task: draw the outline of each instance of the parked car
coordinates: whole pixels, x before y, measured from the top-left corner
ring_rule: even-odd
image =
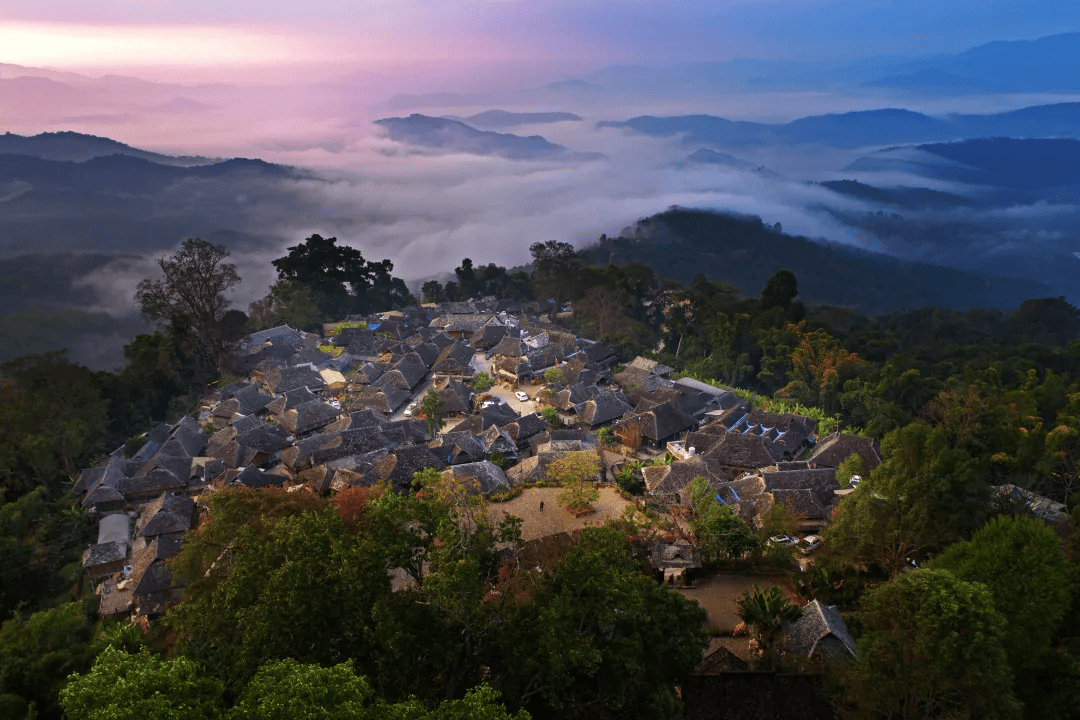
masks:
[[[483,409],[499,404],[499,401],[495,399],[491,399],[483,402],[480,409]]]
[[[798,543],[798,538],[784,535],[777,535],[769,538],[768,544],[773,545],[794,545]]]
[[[799,549],[802,554],[809,554],[819,549],[823,546],[823,542],[820,536],[816,535],[808,535],[799,542]]]
[[[522,402],[526,402],[530,399],[527,393],[523,391],[515,391],[515,396],[518,400]]]
[[[853,475],[849,481],[850,487],[854,488],[858,486],[862,479],[860,475]]]

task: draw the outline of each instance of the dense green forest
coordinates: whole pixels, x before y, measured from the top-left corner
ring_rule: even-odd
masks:
[[[160,264],[163,276],[140,284],[137,309],[160,326],[125,347],[126,366],[115,372],[92,372],[57,353],[25,357],[0,365],[0,612],[0,716],[45,718],[260,717],[677,717],[676,684],[696,666],[706,641],[701,612],[646,575],[648,545],[630,521],[584,531],[575,545],[537,557],[541,572],[514,571],[504,560],[507,547],[527,552],[515,523],[487,523],[482,504],[432,476],[420,477],[414,495],[355,489],[329,499],[274,490],[215,493],[207,511],[214,521],[190,537],[173,568],[188,582],[186,598],[145,634],[133,625],[100,623],[81,577],[80,553],[93,540],[94,526],[71,494],[73,476],[157,423],[193,410],[202,389],[228,371],[229,346],[245,332],[285,322],[301,328],[406,303],[493,295],[554,306],[559,321],[614,348],[622,362],[646,353],[689,375],[731,385],[763,406],[804,412],[822,424],[877,437],[884,460],[843,503],[826,532],[826,561],[797,579],[806,596],[836,604],[850,615],[861,659],[828,677],[837,714],[844,717],[1071,717],[1080,702],[1080,562],[1075,531],[1066,543],[993,489],[1008,482],[1062,502],[1080,522],[1080,311],[1060,298],[1025,299],[1010,310],[922,308],[874,316],[820,301],[797,272],[781,271],[741,288],[699,275],[681,281],[641,262],[596,262],[601,252],[552,241],[533,245],[529,272],[463,261],[448,284],[429,281],[413,299],[388,261],[373,262],[330,239],[313,236],[273,263],[280,280],[246,314],[230,309],[224,295],[231,280],[226,249],[196,240]],[[170,283],[206,276],[198,268],[212,267],[211,307],[200,315],[169,294]],[[403,588],[393,591],[386,567],[414,568]],[[228,573],[214,563],[226,547],[232,555]]]

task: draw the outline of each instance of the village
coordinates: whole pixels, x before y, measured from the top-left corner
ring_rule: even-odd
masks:
[[[134,617],[146,623],[160,616],[182,593],[167,565],[200,517],[200,499],[223,488],[276,486],[294,492],[324,494],[387,483],[396,492],[409,493],[416,473],[429,467],[465,481],[477,492],[506,499],[489,505],[494,516],[518,515],[524,541],[550,541],[589,524],[601,524],[632,509],[659,510],[669,530],[651,551],[657,578],[701,603],[717,631],[701,672],[746,669],[750,663],[747,637],[732,637],[738,596],[758,584],[780,584],[797,601],[783,567],[762,575],[702,575],[701,553],[692,545],[684,519],[692,480],[704,477],[716,498],[753,526],[774,505],[783,504],[797,521],[797,533],[772,537],[770,543],[791,544],[796,568],[807,569],[821,543],[817,535],[841,495],[835,467],[855,453],[867,471],[881,461],[872,439],[836,433],[819,439],[813,419],[755,409],[733,391],[688,378],[672,379],[673,369],[642,357],[616,369],[612,350],[559,326],[551,303],[517,303],[489,299],[400,309],[325,326],[323,337],[282,326],[253,333],[236,350],[236,365],[245,378],[223,383],[206,396],[200,415],[155,428],[131,454],[119,448],[100,466],[84,470],[75,485],[85,508],[99,519],[98,543],[84,552],[83,568],[99,596],[102,618]],[[854,642],[837,610],[813,601],[790,632],[795,652],[821,659],[855,654]],[[586,515],[560,508],[546,470],[561,457],[581,450],[597,453],[599,495]],[[643,481],[644,494],[634,496],[619,488],[616,478],[634,473]],[[437,394],[438,423],[420,417],[425,398]]]

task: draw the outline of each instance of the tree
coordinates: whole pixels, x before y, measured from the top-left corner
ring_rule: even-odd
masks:
[[[320,314],[318,304],[318,299],[310,286],[292,280],[280,280],[273,285],[266,297],[251,304],[249,308],[249,327],[254,331],[284,325],[303,330],[318,330]]]
[[[883,462],[867,474],[854,492],[842,499],[833,520],[824,533],[826,543],[834,553],[856,561],[875,563],[892,576],[905,567],[908,557],[951,544],[978,528],[986,514],[990,489],[976,474],[969,456],[953,446],[944,430],[914,423],[887,435],[881,443]]]
[[[587,451],[572,451],[548,465],[547,474],[561,483],[563,489],[558,496],[559,502],[572,511],[583,511],[591,508],[591,503],[598,499],[599,493],[595,486],[595,478],[600,469],[597,460],[596,453]]]
[[[561,369],[553,367],[544,372],[544,379],[547,384],[564,384],[565,380]]]
[[[37,717],[51,719],[61,717],[58,693],[68,675],[90,668],[97,650],[93,640],[94,629],[83,603],[71,602],[26,616],[18,615],[4,622],[0,630],[0,710],[5,709],[5,699],[8,709],[15,711],[4,717],[18,717],[17,712],[27,718]]]
[[[297,282],[310,288],[315,294],[324,317],[340,318],[350,313],[364,313],[379,309],[388,309],[394,303],[405,304],[410,297],[404,283],[391,275],[393,264],[388,258],[377,262],[365,260],[361,252],[349,246],[336,244],[337,238],[326,238],[314,233],[303,244],[289,247],[287,256],[272,261],[280,279]]]
[[[859,619],[864,631],[858,642],[858,658],[843,679],[841,716],[847,718],[915,717],[1014,718],[1020,714],[1012,689],[1013,683],[1001,641],[1005,621],[995,609],[989,590],[979,583],[963,582],[947,571],[922,569],[904,573],[864,595]]]
[[[769,279],[762,291],[761,300],[763,309],[769,309],[775,307],[786,308],[790,307],[793,300],[798,294],[797,280],[794,274],[787,270],[780,270]]]
[[[424,303],[439,303],[443,302],[447,299],[443,285],[436,280],[432,279],[423,283],[421,290]]]
[[[1064,615],[1070,601],[1065,559],[1057,534],[1036,518],[1026,516],[1006,517],[998,516],[975,533],[970,542],[951,545],[933,561],[932,567],[951,571],[960,579],[986,585],[999,612],[1009,619],[1002,634],[1002,645],[1017,676],[1024,670],[1037,666],[1050,650],[1054,632]]]
[[[573,262],[578,255],[571,244],[552,240],[544,242],[537,242],[529,246],[533,261],[533,279],[539,296],[544,297],[550,295],[555,299],[557,305],[561,305],[562,298],[573,291],[576,274],[576,266]]]
[[[488,391],[495,385],[495,381],[487,371],[480,371],[473,376],[473,386],[476,391],[482,393]]]
[[[374,666],[376,621],[373,614],[376,604],[388,596],[390,588],[385,547],[366,536],[353,537],[333,508],[292,517],[263,520],[263,531],[251,523],[241,526],[228,548],[217,546],[218,561],[182,602],[169,610],[164,622],[177,639],[177,650],[208,667],[216,668],[231,691],[238,692],[265,662],[286,657],[324,664],[336,664],[351,658],[360,667]],[[200,532],[184,545],[200,545],[205,542]]]
[[[216,245],[200,239],[187,239],[174,255],[160,258],[157,263],[164,277],[158,279],[143,279],[139,284],[133,299],[148,322],[165,321],[176,327],[188,328],[192,339],[215,365],[220,364],[227,350],[222,332],[222,325],[229,303],[225,294],[241,281],[234,264],[225,262],[231,253],[222,245]]]
[[[212,720],[222,716],[222,682],[204,674],[196,663],[183,656],[164,661],[144,650],[138,654],[129,654],[114,648],[106,648],[97,659],[89,673],[72,675],[67,685],[60,693],[60,701],[66,716],[83,720],[144,720],[149,717],[165,720]]]
[[[836,468],[836,482],[843,488],[849,487],[852,478],[856,476],[861,477],[863,470],[863,459],[861,455],[857,453],[853,453],[842,461]]]
[[[556,408],[549,406],[547,406],[541,409],[541,415],[546,422],[556,428],[562,427],[563,424]]]
[[[800,335],[798,343],[791,354],[792,367],[789,373],[790,382],[777,393],[812,407],[819,407],[828,414],[838,409],[839,392],[844,382],[852,373],[863,365],[863,361],[854,353],[849,352],[840,346],[837,340],[824,331],[805,332],[803,321],[791,328]]]
[[[429,434],[434,437],[442,425],[444,414],[443,409],[444,403],[438,392],[431,388],[425,395],[421,405],[421,409],[428,427]]]
[[[730,507],[718,501],[715,492],[704,477],[695,477],[689,487],[689,491],[693,517],[688,524],[698,546],[702,549],[707,563],[723,559],[731,560],[740,558],[757,547],[757,540],[753,532],[746,522],[734,514]]]
[[[773,585],[763,591],[755,584],[753,590],[744,592],[742,597],[736,601],[738,617],[753,631],[760,655],[759,664],[764,669],[778,669],[782,658],[782,633],[784,623],[793,622],[801,616],[801,608],[792,604],[779,586]]]
[[[580,541],[568,549],[549,573],[528,573],[537,580],[528,598],[507,618],[500,642],[500,662],[492,668],[496,683],[508,700],[534,710],[538,716],[599,719],[630,718],[668,718],[676,716],[676,685],[697,666],[708,640],[703,627],[704,610],[641,572],[641,561],[632,555],[619,528],[606,526],[581,530]]]

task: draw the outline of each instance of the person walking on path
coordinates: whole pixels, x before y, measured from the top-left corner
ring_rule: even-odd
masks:
[[[542,499],[540,502],[540,511],[543,512],[544,508],[544,502]]]

